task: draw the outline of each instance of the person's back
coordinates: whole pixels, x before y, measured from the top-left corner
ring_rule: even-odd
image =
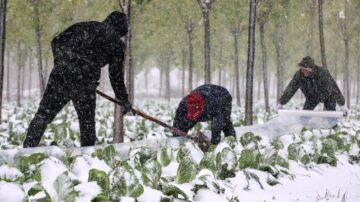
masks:
[[[223,130],[226,136],[235,136],[235,132],[231,120],[231,116],[232,98],[228,90],[220,86],[209,84],[205,84],[195,89],[188,95],[182,99],[177,108],[173,124],[174,127],[186,132],[196,125],[197,122],[212,121],[212,138],[211,140],[213,144],[219,143],[220,139],[220,134]]]
[[[88,63],[92,66],[101,67],[105,66],[115,54],[120,54],[117,52],[122,52],[124,46],[121,40],[121,34],[114,31],[111,26],[103,22],[90,21],[88,22],[83,22],[77,23],[71,26],[61,33],[54,38],[51,43],[52,48],[55,59],[60,60],[70,60],[73,62],[83,62]],[[72,68],[78,68],[77,66]]]

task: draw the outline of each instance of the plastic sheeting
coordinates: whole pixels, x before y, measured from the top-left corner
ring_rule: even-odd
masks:
[[[235,129],[238,137],[242,135],[247,132],[252,132],[259,135],[266,136],[273,138],[283,135],[291,133],[296,133],[300,132],[303,128],[312,129],[330,129],[336,125],[341,119],[343,115],[342,112],[332,111],[321,111],[299,110],[278,110],[278,116],[263,124],[242,127]]]

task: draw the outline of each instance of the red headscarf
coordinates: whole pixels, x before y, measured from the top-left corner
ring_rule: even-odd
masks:
[[[204,110],[205,104],[205,102],[203,98],[200,93],[196,92],[192,92],[186,97],[186,101],[187,111],[186,118],[189,120],[194,121],[199,118]]]

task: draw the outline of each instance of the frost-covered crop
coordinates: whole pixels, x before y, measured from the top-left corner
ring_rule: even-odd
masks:
[[[17,149],[21,139],[10,137],[5,131],[1,132],[1,148],[16,148],[0,152],[0,195],[11,188],[10,192],[18,195],[12,201],[33,200],[61,201],[114,201],[139,199],[139,201],[150,201],[159,200],[166,201],[183,200],[188,201],[199,200],[213,194],[226,200],[235,199],[242,201],[241,195],[234,195],[234,189],[247,190],[265,190],[291,180],[296,180],[297,170],[300,166],[306,170],[320,172],[319,166],[338,166],[347,161],[358,166],[360,161],[360,124],[356,121],[343,121],[336,130],[304,130],[296,134],[289,134],[273,139],[252,133],[242,134],[237,140],[233,137],[223,138],[219,144],[210,148],[208,152],[203,152],[194,144],[190,142],[185,142],[175,149],[166,145],[158,148],[144,146],[127,150],[127,155],[119,154],[117,146],[109,145],[90,150],[81,154],[72,152],[63,147],[29,155],[24,154],[21,150]],[[155,137],[166,137],[171,134],[158,126],[131,116],[126,118],[126,140],[151,139]],[[78,132],[75,126],[69,127],[70,123],[64,124],[61,115],[53,124],[59,124],[50,129],[42,141],[45,145],[56,141],[58,145],[65,146],[67,141],[74,142],[78,145]],[[99,144],[111,141],[111,109],[105,105],[100,105],[102,110],[98,115],[98,128],[103,134],[98,134]],[[170,122],[174,107],[169,107],[170,111],[166,111],[168,104],[156,104],[150,102],[143,105],[149,114],[155,114],[163,120]],[[21,130],[14,129],[26,125],[21,123],[27,115],[15,117],[9,114],[8,122],[2,125],[12,129],[12,134],[16,133],[16,137],[22,137]],[[242,116],[242,111],[235,107],[232,116],[237,118]],[[355,109],[349,117],[360,117],[360,110]],[[263,110],[255,116],[265,118]],[[203,125],[202,130],[206,132],[209,126]],[[71,109],[66,109],[68,114],[72,114]],[[55,138],[55,129],[59,130]]]

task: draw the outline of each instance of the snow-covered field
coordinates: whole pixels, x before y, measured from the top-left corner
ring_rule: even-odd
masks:
[[[275,139],[250,133],[242,135],[239,139],[226,138],[218,145],[211,148],[205,154],[190,142],[185,142],[177,148],[163,146],[155,149],[149,145],[131,149],[125,157],[119,154],[116,147],[108,145],[112,140],[113,105],[100,99],[97,110],[97,131],[99,147],[80,154],[64,148],[79,147],[79,130],[75,111],[72,106],[66,107],[49,126],[40,146],[57,145],[61,146],[43,152],[26,155],[22,153],[21,146],[28,125],[37,107],[37,103],[28,103],[17,109],[12,103],[5,104],[4,122],[0,127],[0,201],[92,201],[168,201],[229,201],[233,202],[264,201],[347,201],[360,201],[360,120],[360,108],[354,107],[349,117],[343,120],[335,130],[303,130],[298,133],[284,135]],[[125,141],[162,138],[171,136],[170,132],[139,117],[127,116],[125,120]],[[170,103],[157,100],[150,100],[138,104],[136,107],[170,124],[177,105],[176,99]],[[261,105],[256,105],[255,123],[263,123],[275,115],[267,115],[262,109]],[[244,117],[243,109],[234,107],[232,117],[235,127],[241,127]],[[199,130],[209,133],[208,123],[197,124],[193,131]]]

